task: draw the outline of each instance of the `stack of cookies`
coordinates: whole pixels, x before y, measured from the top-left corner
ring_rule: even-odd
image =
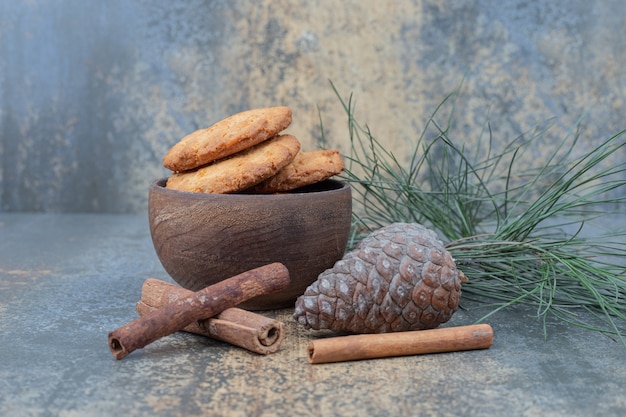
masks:
[[[170,149],[163,159],[164,166],[173,171],[166,184],[167,188],[183,191],[221,194],[242,192],[265,193],[284,192],[322,181],[340,173],[345,168],[339,151],[331,150],[301,151],[301,144],[293,135],[281,133],[292,123],[292,110],[285,106],[249,110],[233,115],[216,123],[208,128],[198,130],[184,137]]]

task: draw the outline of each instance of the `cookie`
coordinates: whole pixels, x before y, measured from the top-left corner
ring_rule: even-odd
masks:
[[[325,180],[343,171],[344,167],[344,162],[338,150],[317,150],[298,153],[292,162],[286,166],[274,176],[254,186],[250,191],[258,193],[267,193],[282,192],[291,190]]]
[[[293,160],[300,150],[300,143],[294,136],[286,134],[277,136],[236,154],[191,171],[173,173],[167,180],[166,187],[172,189],[191,192],[212,193],[233,193],[244,190],[273,176]]]
[[[284,130],[291,124],[292,118],[291,108],[284,106],[275,107],[259,108],[238,113],[220,121],[208,128],[198,130],[184,137],[170,149],[163,159],[163,165],[173,171],[188,171],[210,163],[241,151],[273,137]]]

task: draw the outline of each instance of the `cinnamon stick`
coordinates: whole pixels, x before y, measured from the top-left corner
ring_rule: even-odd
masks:
[[[260,295],[274,293],[286,288],[290,282],[288,269],[280,263],[273,263],[243,273],[227,279],[165,305],[161,308],[136,319],[108,334],[109,348],[116,359],[122,359],[135,350],[143,347],[160,338],[180,330],[197,320],[213,317],[228,308],[233,307],[247,300]]]
[[[309,362],[314,364],[368,359],[423,354],[459,351],[490,348],[493,341],[493,329],[487,324],[474,325],[415,331],[377,334],[366,334],[335,337],[315,340],[310,343],[307,350]]]
[[[249,311],[233,307],[225,310],[214,317],[195,321],[181,330],[226,342],[259,354],[269,354],[277,351],[285,337],[285,328],[284,323]],[[157,309],[168,303],[173,302],[192,293],[192,292],[176,285],[153,278],[147,278],[142,287],[142,297],[135,307],[140,315],[145,315],[152,311]]]

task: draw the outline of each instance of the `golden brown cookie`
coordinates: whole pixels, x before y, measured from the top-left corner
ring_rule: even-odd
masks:
[[[317,150],[298,153],[292,162],[286,166],[274,176],[258,184],[251,189],[252,192],[263,193],[284,192],[325,180],[343,171],[344,167],[344,162],[338,150]]]
[[[184,137],[170,149],[163,159],[164,166],[173,171],[184,171],[191,170],[236,153],[262,142],[275,136],[289,126],[292,120],[291,108],[284,106],[271,107],[254,109],[238,113],[220,121],[208,128],[198,130]]]
[[[285,134],[277,136],[236,154],[192,171],[176,172],[169,177],[166,184],[167,188],[183,191],[209,193],[232,193],[244,190],[274,175],[293,160],[300,149],[300,143],[294,136]]]

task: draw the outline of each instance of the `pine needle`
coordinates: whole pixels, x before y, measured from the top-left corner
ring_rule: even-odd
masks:
[[[489,122],[485,124],[484,133],[472,151],[453,138],[453,116],[458,90],[447,96],[428,119],[408,158],[402,160],[375,138],[368,126],[359,124],[355,118],[355,107],[352,95],[345,101],[331,84],[347,115],[350,147],[343,179],[352,184],[354,208],[353,245],[372,230],[394,222],[416,222],[436,230],[469,280],[463,287],[463,299],[480,301],[480,307],[489,309],[483,320],[503,309],[515,305],[531,305],[546,327],[546,317],[553,316],[566,323],[617,337],[626,347],[626,231],[612,231],[585,237],[586,224],[601,216],[606,216],[611,207],[623,207],[626,202],[626,162],[607,163],[611,155],[626,148],[626,129],[604,141],[594,149],[580,156],[574,152],[580,136],[577,125],[537,167],[527,167],[518,162],[550,129],[551,125],[541,126],[496,149]],[[444,107],[451,107],[450,113],[442,126],[437,120]]]

